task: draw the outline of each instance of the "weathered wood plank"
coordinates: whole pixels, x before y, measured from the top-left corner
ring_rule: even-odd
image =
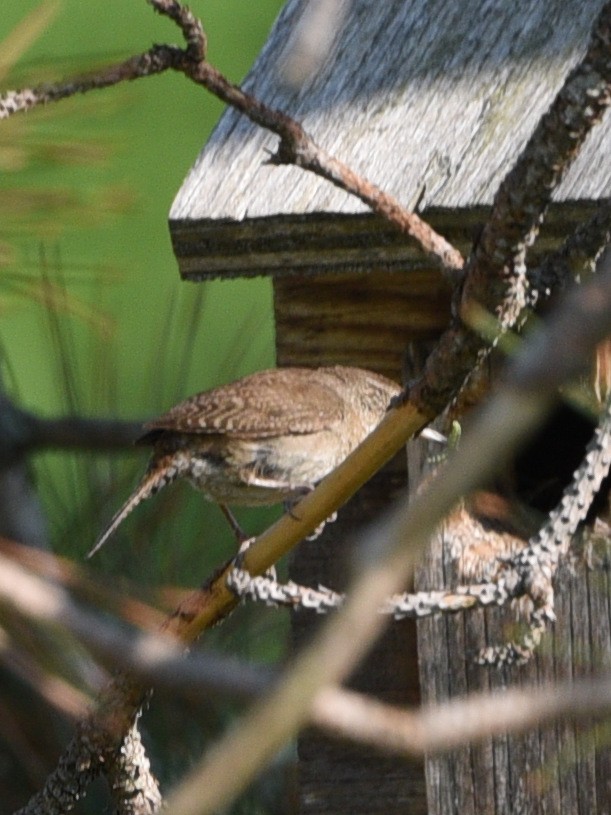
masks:
[[[209,219],[171,223],[173,248],[183,277],[192,281],[220,278],[264,276],[280,277],[341,272],[365,274],[372,270],[414,272],[431,270],[430,263],[414,243],[377,217],[369,214],[335,216],[314,214],[302,217],[294,216],[250,219],[239,222]],[[479,207],[472,210],[428,210],[423,214],[432,226],[466,256],[481,231],[488,209]],[[591,202],[565,202],[551,208],[536,244],[529,254],[529,262],[534,265],[578,224],[593,214],[596,204]]]
[[[411,291],[412,275],[375,270],[364,276],[345,272],[314,276],[293,275],[274,279],[277,360],[279,365],[319,365],[341,363],[366,367],[400,381],[403,364],[402,351],[408,339],[422,340],[438,333],[447,319],[449,291],[437,272],[415,273],[415,293]],[[299,737],[299,811],[305,815],[387,815],[389,811],[404,811],[414,815],[426,815],[427,811],[423,763],[385,755],[376,750],[358,748],[308,731]],[[387,509],[406,487],[406,458],[401,453],[370,481],[341,510],[335,523],[328,524],[319,538],[300,545],[291,560],[290,577],[298,583],[315,586],[321,583],[337,590],[345,589],[351,573],[350,559],[356,531]],[[415,621],[405,621],[390,627],[350,679],[351,686],[390,702],[407,705],[418,704],[420,696]],[[303,645],[322,621],[318,616],[304,611],[293,614],[293,639],[296,646]],[[411,319],[418,310],[426,311],[426,320]]]
[[[481,647],[509,641],[518,615],[510,609],[492,609],[418,622],[418,651],[423,702],[435,702],[486,689],[500,690],[510,685],[540,686],[557,681],[611,670],[611,589],[608,543],[594,552],[599,567],[591,572],[582,559],[562,564],[555,582],[557,622],[544,639],[536,657],[528,665],[493,669],[478,667],[472,659]],[[559,812],[609,814],[611,803],[611,749],[597,741],[595,728],[586,722],[580,724],[564,723],[490,741],[478,747],[455,750],[442,757],[427,757],[426,770],[429,815],[461,815],[468,811],[480,815],[553,815]],[[415,578],[417,590],[455,586],[460,579],[449,549],[458,532],[444,525],[432,540],[430,550]],[[532,489],[550,468],[533,471],[533,457],[550,456],[559,468],[558,452],[550,449],[558,432],[564,431],[573,439],[589,437],[589,429],[572,427],[567,416],[562,412],[562,425],[555,416],[549,429],[535,440],[534,452],[523,459],[529,471],[528,487]],[[427,442],[419,441],[408,447],[409,480],[413,490],[432,467],[425,454]],[[411,355],[409,375],[417,373],[423,357],[415,349]]]
[[[608,815],[610,803],[609,747],[597,746],[594,729],[589,725],[561,724],[521,735],[498,739],[479,748],[462,748],[444,757],[427,760],[427,790],[430,815],[462,815],[466,812],[535,815],[570,811]],[[585,675],[611,668],[611,642],[609,638],[609,593],[608,574],[603,571],[588,573],[586,566],[579,566],[573,574],[568,566],[562,568],[557,583],[556,625],[543,642],[541,652],[529,665],[498,670],[483,669],[468,662],[481,645],[499,642],[499,629],[507,629],[508,611],[498,610],[464,614],[455,619],[419,621],[419,653],[423,701],[438,701],[489,687],[498,690],[509,684],[529,685]],[[417,588],[438,587],[448,580],[447,552],[441,550],[443,543],[437,536],[430,556],[417,577]],[[483,617],[487,621],[484,628],[480,624]],[[449,788],[453,791],[451,796],[443,791]]]
[[[449,317],[449,288],[438,272],[431,270],[407,274],[400,272],[380,272],[372,270],[368,275],[336,273],[315,277],[297,275],[275,279],[274,286],[278,361],[279,365],[298,364],[317,366],[325,360],[372,369],[397,380],[403,367],[404,350],[408,341],[427,339],[438,335]]]
[[[316,141],[408,206],[414,202],[425,185],[422,207],[466,208],[490,203],[497,187],[570,70],[585,49],[592,23],[603,0],[517,0],[510,4],[494,0],[464,0],[459,4],[440,0],[389,0],[383,3],[353,0],[329,55],[316,78],[296,92],[282,85],[280,71],[292,30],[306,0],[289,0],[260,56],[243,85],[266,102],[283,109],[300,120]],[[226,112],[183,185],[170,212],[171,224],[207,218],[239,220],[289,214],[364,212],[364,205],[330,184],[296,168],[271,166],[265,159],[276,149],[277,137],[261,131],[233,111]],[[608,195],[611,176],[611,120],[608,114],[554,195],[556,200],[593,200]]]
[[[423,764],[337,741],[315,732],[307,731],[298,738],[299,768],[298,778],[300,797],[299,812],[305,815],[336,815],[341,812],[356,815],[386,815],[390,812],[408,812],[412,815],[427,815]],[[304,542],[295,553],[291,563],[290,575],[293,580],[306,585],[324,584],[339,590],[345,589],[351,573],[350,558],[356,530],[375,518],[405,487],[405,456],[400,455],[365,485],[341,511],[336,522],[328,525],[319,539]],[[349,686],[392,703],[408,705],[418,703],[419,693],[415,626],[413,621],[405,621],[390,628],[350,678]],[[324,620],[306,610],[293,614],[293,638],[295,646],[301,647]]]
[[[585,49],[592,22],[604,0],[518,0],[511,4],[496,0],[352,1],[344,24],[318,77],[297,93],[281,86],[279,71],[296,17],[308,0],[290,0],[246,84],[257,96],[297,117],[322,147],[338,156],[409,206],[424,192],[421,204],[426,218],[466,255],[478,234],[494,192],[569,71]],[[294,167],[274,167],[265,161],[278,141],[230,111],[226,113],[175,200],[170,217],[172,237],[182,276],[191,279],[263,275],[274,276],[278,364],[318,365],[336,362],[361,365],[398,378],[406,342],[424,343],[443,329],[448,315],[448,292],[438,273],[431,269],[415,246],[345,193]],[[425,762],[429,815],[582,812],[604,814],[609,798],[609,758],[595,749],[592,734],[569,725],[520,736],[501,738]],[[561,576],[557,626],[537,659],[527,667],[494,672],[476,667],[470,659],[480,646],[504,641],[511,616],[503,609],[419,623],[420,684],[425,700],[438,700],[479,689],[569,676],[609,661],[609,576],[602,588],[581,573]],[[421,768],[308,735],[300,741],[303,813],[426,811]],[[528,258],[531,265],[591,213],[597,199],[608,196],[611,185],[611,118],[608,113],[558,190],[541,238]],[[319,540],[300,547],[292,567],[295,579],[342,588],[352,534],[357,525],[385,507],[404,477],[391,467],[358,494]],[[417,699],[416,653],[409,625],[394,626],[354,681],[357,686],[395,701],[412,702]],[[419,574],[418,588],[451,585],[451,565],[439,537]],[[296,642],[310,636],[308,619],[296,618]]]

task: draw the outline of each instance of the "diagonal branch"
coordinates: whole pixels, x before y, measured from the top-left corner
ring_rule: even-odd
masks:
[[[538,268],[528,271],[529,283],[529,307],[538,307],[548,300],[552,294],[565,290],[573,280],[580,281],[593,271],[599,255],[611,241],[611,199],[606,199],[600,205],[595,213],[589,220],[582,224],[568,237],[560,248],[546,257]]]
[[[512,324],[525,299],[524,258],[528,242],[533,239],[554,187],[609,101],[611,62],[608,49],[611,9],[608,3],[599,17],[591,44],[581,66],[573,72],[495,200],[493,215],[468,263],[464,285],[455,301],[455,321],[430,359],[422,379],[410,390],[410,400],[396,407],[360,448],[299,505],[298,518],[286,516],[260,537],[244,557],[244,566],[253,574],[260,574],[343,503],[431,417],[453,398],[483,348],[483,343],[466,329],[461,320],[471,300],[476,300],[498,315],[504,328]],[[577,337],[564,325],[559,344],[567,350],[572,335],[579,353],[574,358],[561,357],[555,368],[548,365],[559,337],[551,331],[539,345],[530,342],[530,362],[514,373],[515,392],[507,388],[494,402],[479,427],[480,436],[465,443],[432,492],[435,502],[418,498],[407,514],[399,511],[378,534],[377,542],[386,556],[381,567],[373,567],[376,580],[365,570],[356,583],[354,596],[309,649],[298,657],[274,696],[262,702],[245,721],[242,735],[249,747],[243,762],[228,779],[227,766],[235,766],[236,731],[206,759],[203,787],[198,775],[195,796],[188,782],[174,802],[177,812],[212,811],[255,773],[263,760],[307,718],[307,710],[317,689],[342,677],[379,631],[380,623],[370,611],[403,580],[436,524],[461,493],[476,486],[511,450],[552,399],[553,390],[564,376],[574,374],[577,357],[610,329],[603,315],[590,316],[589,303],[575,295],[572,307],[587,329]],[[39,93],[40,102],[166,70],[179,70],[278,135],[281,140],[277,160],[293,159],[339,185],[352,184],[354,180],[313,147],[282,113],[270,118],[270,109],[229,83],[201,59],[206,45],[194,20],[175,0],[150,0],[155,9],[177,21],[187,32],[188,50],[159,46],[110,70],[98,81],[89,78],[87,87],[65,84],[61,93]],[[144,694],[139,684],[117,677],[102,696],[101,705],[80,730],[86,757],[103,755],[109,741],[129,732]],[[225,583],[231,565],[227,565],[175,612],[165,630],[188,642],[226,614],[237,602]],[[395,201],[365,187],[351,191],[420,242],[448,269],[461,269],[463,260],[444,241],[439,250],[436,238],[408,213],[403,224]],[[37,104],[35,91],[5,99],[0,113]],[[599,276],[597,294],[610,309],[609,274]],[[412,538],[413,550],[402,555],[403,541]],[[569,327],[575,315],[561,315]],[[356,627],[361,633],[358,643],[352,635]],[[87,753],[90,741],[96,749]]]
[[[526,321],[531,310],[542,312],[553,297],[566,290],[573,281],[581,282],[594,272],[596,263],[603,249],[611,243],[611,198],[602,202],[592,217],[578,226],[559,248],[546,256],[537,268],[527,268],[527,278],[526,305],[516,322],[516,328],[521,329]],[[474,370],[462,386],[458,399],[453,407],[456,415],[460,415],[471,405],[475,404],[481,399],[482,383],[478,374]],[[604,375],[601,382],[595,377],[595,386],[599,391],[604,382]]]
[[[496,316],[502,332],[515,324],[526,302],[526,252],[536,237],[553,193],[592,129],[601,119],[611,101],[611,3],[606,3],[595,23],[588,48],[581,62],[572,70],[548,111],[542,118],[514,167],[503,181],[495,197],[491,214],[476,245],[465,266],[463,288],[458,288],[454,298],[452,323],[427,361],[423,375],[409,392],[409,399],[439,413],[454,397],[487,348],[486,342],[470,331],[463,322],[472,303],[477,303]]]
[[[275,133],[281,139],[277,152],[271,161],[277,164],[291,163],[316,174],[356,197],[418,243],[425,252],[449,274],[455,274],[462,269],[464,261],[459,251],[449,243],[416,214],[405,209],[398,200],[364,178],[318,146],[299,123],[280,110],[269,107],[228,80],[206,60],[206,38],[201,22],[184,6],[175,0],[147,0],[159,14],[169,17],[180,27],[187,44],[185,49],[157,44],[144,53],[101,71],[66,82],[22,91],[9,91],[0,98],[0,120],[38,105],[56,101],[75,95],[171,70],[179,71],[227,104],[244,114],[255,123]]]

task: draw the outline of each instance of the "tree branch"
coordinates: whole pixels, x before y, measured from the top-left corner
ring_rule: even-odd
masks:
[[[601,252],[611,241],[611,198],[601,203],[594,215],[574,231],[557,251],[550,253],[537,268],[528,271],[529,283],[529,307],[538,307],[547,302],[552,294],[562,292],[575,280],[580,281],[594,271],[596,262]]]
[[[374,433],[344,463],[300,503],[295,516],[284,516],[244,555],[244,566],[254,575],[264,571],[336,509],[454,396],[485,346],[461,322],[471,301],[476,300],[498,316],[504,329],[514,322],[525,300],[524,258],[528,242],[534,238],[552,191],[609,100],[611,61],[608,48],[611,8],[609,3],[600,15],[586,57],[570,77],[496,197],[492,215],[467,265],[464,285],[456,298],[453,324],[430,359],[422,379],[411,388],[408,401],[396,407]],[[298,656],[275,695],[258,705],[242,726],[211,752],[195,781],[187,782],[172,802],[177,813],[213,811],[245,784],[267,756],[305,720],[318,688],[341,679],[379,631],[381,622],[372,611],[385,597],[398,589],[437,523],[460,494],[477,486],[507,457],[551,401],[557,384],[574,371],[575,360],[563,354],[576,332],[558,335],[551,330],[526,346],[528,362],[515,365],[513,377],[482,416],[470,439],[466,439],[442,476],[409,509],[396,512],[374,537],[379,565],[371,565],[373,554],[364,556],[370,563],[354,584],[354,594],[310,648]],[[98,76],[50,90],[7,95],[0,106],[0,115],[76,93],[172,68],[182,72],[281,137],[276,162],[292,161],[349,190],[414,238],[447,269],[462,269],[462,258],[419,219],[401,210],[396,201],[354,177],[349,170],[317,149],[296,123],[242,92],[202,60],[205,52],[203,33],[194,18],[174,0],[150,0],[155,9],[177,21],[188,39],[187,51],[159,46]],[[139,684],[118,676],[102,695],[100,706],[82,726],[54,776],[55,782],[82,759],[86,773],[96,775],[105,749],[116,748],[132,726],[144,692]],[[225,583],[231,563],[188,599],[169,620],[164,630],[188,642],[227,613],[237,602]],[[570,300],[581,331],[587,321],[587,330],[577,337],[576,354],[592,351],[591,338],[599,339],[608,331],[611,308],[611,273],[599,276],[596,291],[590,284]],[[594,315],[583,297],[592,297],[595,290],[608,312]],[[413,542],[409,554],[402,553],[405,539]],[[565,308],[555,326],[567,317]],[[351,635],[360,630],[359,642]]]
[[[77,416],[48,419],[41,417],[17,407],[9,397],[0,393],[0,467],[10,465],[32,452],[45,449],[77,450],[81,449],[107,451],[131,447],[142,432],[142,422],[95,419],[87,419]]]
[[[380,749],[415,756],[445,751],[507,733],[517,733],[561,720],[579,720],[595,715],[604,715],[611,711],[611,676],[605,675],[598,678],[588,678],[538,687],[507,689],[500,693],[481,693],[412,711],[385,704],[352,691],[336,688],[322,689],[316,697],[312,709],[312,722],[335,736],[370,745]]]
[[[206,61],[206,40],[202,25],[188,9],[175,0],[147,0],[159,14],[169,17],[179,26],[188,45],[185,50],[170,46],[157,45],[142,54],[102,71],[66,82],[23,91],[10,91],[0,97],[0,119],[45,103],[56,101],[75,95],[171,70],[179,71],[196,83],[201,85],[222,101],[244,114],[255,123],[275,133],[281,139],[277,152],[271,161],[277,164],[291,163],[316,174],[356,197],[403,232],[418,242],[424,252],[449,273],[454,275],[462,269],[464,261],[460,253],[416,214],[405,209],[396,198],[387,194],[317,146],[299,123],[281,111],[271,108],[229,81],[216,69]]]
[[[120,748],[109,753],[105,765],[105,772],[117,815],[154,815],[161,809],[162,801],[158,783],[151,771],[149,761],[144,749],[136,721],[131,729],[126,735]]]
[[[465,325],[471,304],[476,303],[497,317],[501,331],[508,329],[516,322],[526,302],[526,278],[525,259],[527,250],[537,235],[553,192],[579,151],[588,134],[601,119],[611,100],[611,3],[606,3],[595,23],[588,48],[581,62],[572,70],[548,111],[542,118],[514,167],[505,178],[495,196],[491,214],[465,266],[463,286],[456,289],[453,306],[453,321],[428,359],[422,376],[405,397],[438,414],[454,398],[467,377],[487,350],[487,344]]]

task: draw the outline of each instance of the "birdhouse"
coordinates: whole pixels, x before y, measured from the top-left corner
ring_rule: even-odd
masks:
[[[467,257],[486,218],[494,194],[569,72],[582,56],[603,0],[517,0],[513,3],[473,0],[454,3],[445,0],[314,2],[288,0],[243,87],[267,105],[284,111],[297,120],[322,148],[413,209]],[[338,363],[368,368],[401,381],[408,345],[417,359],[449,322],[450,283],[415,243],[352,196],[314,174],[272,161],[279,140],[235,111],[227,109],[183,184],[169,213],[171,236],[181,276],[190,281],[266,276],[272,279],[278,366],[318,366]],[[383,813],[603,812],[611,774],[595,744],[579,739],[570,725],[521,737],[508,737],[427,760],[425,765],[350,747],[309,732],[300,741],[300,811],[306,813]],[[469,622],[462,616],[419,628],[409,621],[394,623],[352,680],[352,686],[394,703],[415,704],[509,683],[593,670],[592,653],[579,651],[580,664],[568,653],[545,655],[528,667],[494,675],[471,663],[468,652],[475,629],[486,645],[488,613],[477,612]],[[377,517],[406,488],[406,456],[399,456],[359,492],[317,541],[304,543],[294,557],[291,576],[298,582],[344,589],[350,560],[351,531]],[[530,266],[556,246],[608,196],[611,188],[611,123],[608,116],[591,137],[556,192],[539,239],[528,256]],[[598,667],[609,666],[608,576],[605,585],[588,595],[572,582],[566,596],[587,603],[580,612],[560,601],[559,621],[588,643],[587,626],[596,631]],[[300,644],[318,622],[303,613],[294,617],[295,644]],[[312,62],[298,58],[311,31],[315,44],[325,44]],[[436,573],[429,563],[427,578]]]

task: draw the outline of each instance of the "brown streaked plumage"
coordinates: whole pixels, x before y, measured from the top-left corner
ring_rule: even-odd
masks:
[[[397,384],[372,372],[352,367],[335,366],[315,369],[295,368],[274,369],[256,373],[234,382],[196,395],[178,404],[168,412],[145,426],[146,432],[139,443],[153,445],[152,456],[144,477],[89,553],[89,557],[97,551],[138,504],[178,478],[185,478],[210,500],[220,505],[229,518],[228,504],[255,506],[293,500],[311,488],[346,458],[382,419],[392,397],[401,391]]]

